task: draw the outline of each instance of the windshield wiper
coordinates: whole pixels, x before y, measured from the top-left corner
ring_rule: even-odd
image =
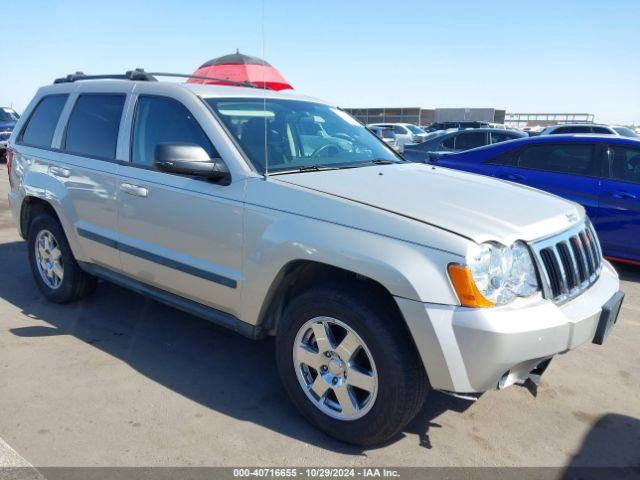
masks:
[[[314,172],[355,168],[363,167],[373,165],[384,165],[400,163],[403,162],[384,159],[375,159],[364,162],[360,162],[352,164],[336,166],[320,166],[312,164],[299,167],[270,172],[271,175],[294,173]]]
[[[297,169],[297,171],[301,172],[312,171],[319,171],[325,169],[329,169],[327,168],[322,168],[317,165],[305,165],[307,166],[302,166]]]
[[[268,173],[271,175],[285,174],[294,173],[299,173],[320,171],[335,170],[339,167],[335,167],[312,165],[304,165],[304,166],[287,169],[272,171]]]
[[[392,164],[399,163],[401,162],[397,162],[385,159],[374,159],[367,162],[369,163],[377,165],[387,165]]]
[[[364,161],[341,167],[342,168],[359,168],[374,165],[387,165],[401,163],[400,161],[395,161],[384,159],[374,159],[372,160]]]

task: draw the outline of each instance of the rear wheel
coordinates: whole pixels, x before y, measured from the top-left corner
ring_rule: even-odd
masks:
[[[95,277],[83,271],[79,266],[72,253],[63,230],[57,219],[46,213],[35,218],[30,225],[27,239],[29,260],[32,272],[37,285],[40,290],[48,300],[58,303],[64,303],[74,301],[90,294],[95,290],[97,282]]]
[[[373,301],[361,292],[351,288],[318,288],[296,297],[286,308],[276,339],[278,368],[284,385],[295,405],[310,422],[331,436],[346,442],[362,445],[373,445],[385,442],[401,431],[415,415],[421,406],[428,388],[426,375],[412,343],[395,311],[380,302]]]

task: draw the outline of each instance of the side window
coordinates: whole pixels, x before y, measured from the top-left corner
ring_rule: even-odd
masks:
[[[493,144],[514,139],[514,138],[518,138],[517,136],[513,136],[507,133],[499,132],[490,132],[491,142]]]
[[[402,126],[398,125],[394,125],[396,126],[393,126],[394,132],[396,134],[405,134],[407,133],[406,129]]]
[[[528,147],[522,150],[518,156],[517,164],[519,167],[554,172],[578,175],[589,176],[593,174],[593,167],[594,163],[593,154],[594,146],[586,144],[564,144],[560,145],[537,145]]]
[[[27,145],[31,145],[41,147],[50,147],[52,142],[54,133],[61,113],[68,97],[65,93],[64,95],[53,95],[45,97],[40,101],[29,118],[27,123],[20,135],[19,142]]]
[[[593,133],[600,134],[612,134],[612,133],[609,129],[602,127],[592,127],[592,129]]]
[[[442,149],[447,150],[454,150],[455,146],[455,140],[456,136],[452,135],[441,143],[441,145]]]
[[[131,155],[131,159],[134,164],[148,166],[153,166],[155,148],[158,143],[182,143],[199,145],[213,158],[218,156],[207,136],[189,111],[178,101],[170,98],[162,97],[141,96],[138,101],[135,117]]]
[[[467,133],[462,133],[456,137],[455,149],[462,151],[467,150],[485,145],[485,132],[469,132]]]
[[[591,133],[591,127],[587,126],[575,126],[571,127],[562,127],[557,129],[553,132],[551,133],[558,134],[574,134]]]
[[[617,180],[636,183],[640,184],[640,149],[621,147],[611,147],[609,150],[609,178]]]
[[[70,153],[106,159],[115,159],[118,134],[126,95],[122,94],[82,94],[78,98],[68,121],[63,149]]]

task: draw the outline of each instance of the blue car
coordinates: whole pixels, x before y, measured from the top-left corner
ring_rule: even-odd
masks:
[[[17,121],[18,121],[19,117],[18,115],[13,109],[5,107],[0,107],[0,160],[4,158],[6,149],[7,142]]]
[[[604,255],[613,260],[630,263],[640,264],[640,139],[636,139],[609,135],[551,135],[518,139],[429,160],[431,164],[499,178],[540,189],[574,201],[584,206],[599,235]]]

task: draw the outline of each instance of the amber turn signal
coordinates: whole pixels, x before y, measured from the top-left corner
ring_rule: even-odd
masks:
[[[448,264],[448,271],[451,281],[461,304],[466,307],[490,307],[495,305],[495,303],[485,298],[478,289],[474,281],[469,267],[456,264]]]

